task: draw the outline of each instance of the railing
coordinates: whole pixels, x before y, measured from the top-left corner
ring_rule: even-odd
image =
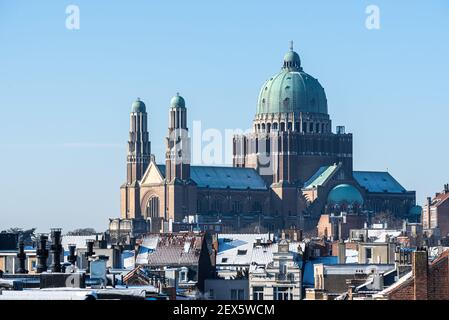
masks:
[[[275,275],[275,279],[276,281],[289,282],[294,282],[295,280],[295,275],[292,273],[284,274],[286,273],[278,273]]]

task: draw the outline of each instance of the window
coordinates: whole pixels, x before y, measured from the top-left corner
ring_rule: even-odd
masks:
[[[242,210],[242,206],[240,201],[234,201],[232,207],[232,211],[235,213],[240,213]]]
[[[264,288],[262,287],[253,287],[253,300],[264,300]]]
[[[246,255],[247,254],[247,250],[240,250],[240,248],[237,252],[237,255]]]
[[[213,203],[212,204],[212,210],[215,212],[221,212],[221,201],[218,199],[214,199]]]
[[[281,261],[279,265],[279,271],[280,275],[285,276],[287,273],[287,265],[285,261]]]
[[[179,282],[187,282],[188,280],[188,272],[187,268],[182,268],[180,272],[179,273]]]
[[[274,300],[292,300],[293,297],[288,287],[278,287],[274,288]]]
[[[215,290],[211,289],[209,291],[209,297],[210,299],[214,299],[214,291]]]
[[[154,218],[159,217],[159,199],[157,196],[153,196],[148,200],[147,207],[147,218]]]
[[[372,259],[372,248],[366,248],[365,251],[366,259]]]
[[[244,297],[244,289],[231,289],[231,300],[245,300]]]

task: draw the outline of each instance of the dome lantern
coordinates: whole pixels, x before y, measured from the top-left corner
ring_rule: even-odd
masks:
[[[285,69],[297,71],[302,71],[301,65],[301,61],[298,53],[293,50],[293,41],[291,41],[290,44],[290,51],[284,55],[283,69],[284,68]]]

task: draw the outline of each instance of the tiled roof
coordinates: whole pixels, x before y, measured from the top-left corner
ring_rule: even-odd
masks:
[[[440,205],[449,199],[449,192],[441,192],[443,193],[438,193],[432,200],[432,201],[431,205],[435,206],[439,206]]]
[[[382,172],[360,171],[354,171],[353,176],[360,186],[364,187],[368,192],[379,193],[405,193],[406,189],[401,185],[387,172]]]
[[[198,187],[202,188],[225,189],[225,188],[238,189],[267,190],[267,186],[262,178],[255,169],[249,168],[226,167],[212,166],[190,166],[191,179],[196,182]],[[162,175],[165,176],[165,165],[157,165]]]
[[[172,234],[150,235],[144,238],[139,248],[136,260],[136,264],[155,266],[184,265],[190,265],[197,264],[199,260],[199,255],[204,237],[200,234],[183,233],[181,234]]]

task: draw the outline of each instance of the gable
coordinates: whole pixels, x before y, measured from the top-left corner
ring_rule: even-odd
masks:
[[[146,171],[142,179],[141,184],[141,185],[145,185],[158,184],[163,182],[164,178],[159,169],[157,165],[153,162],[151,162]]]

